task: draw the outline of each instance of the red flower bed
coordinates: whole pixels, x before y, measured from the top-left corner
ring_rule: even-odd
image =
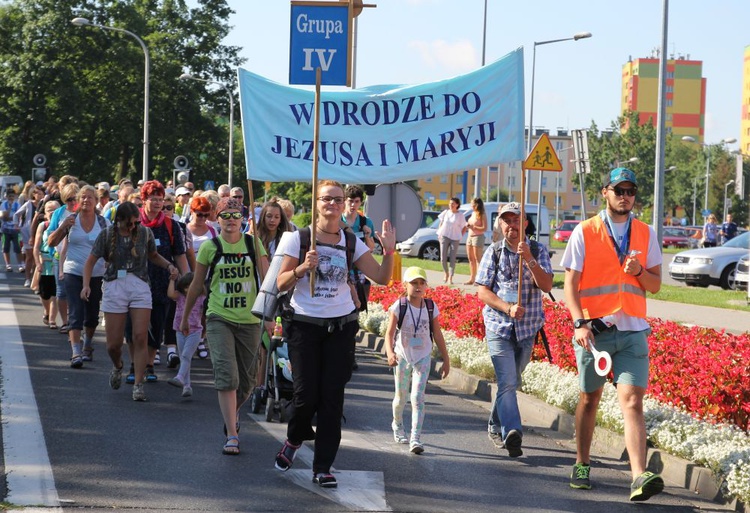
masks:
[[[661,402],[684,408],[696,416],[709,421],[730,422],[747,431],[750,425],[750,334],[734,335],[707,328],[686,327],[673,322],[649,317],[652,332],[649,337],[651,371],[650,375],[649,394]],[[427,296],[435,300],[440,310],[441,328],[455,332],[460,337],[470,336],[483,339],[485,334],[481,311],[484,305],[475,294],[462,294],[457,288],[437,287],[429,290]],[[567,308],[561,303],[554,303],[545,299],[546,324],[545,329],[554,364],[566,370],[576,372],[575,356],[571,340],[574,331]],[[400,283],[391,288],[372,286],[370,301],[379,303],[386,309],[401,295],[403,288]],[[542,344],[536,344],[532,358],[538,360],[547,358]]]

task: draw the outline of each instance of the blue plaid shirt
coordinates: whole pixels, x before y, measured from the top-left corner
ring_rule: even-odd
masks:
[[[515,321],[515,328],[517,340],[523,340],[534,336],[544,323],[544,314],[542,298],[542,292],[534,283],[532,273],[524,264],[523,269],[522,302],[526,310],[523,317],[514,321],[505,313],[485,305],[483,311],[484,322],[486,331],[495,333],[503,339],[510,339],[512,327]],[[497,295],[500,288],[500,282],[511,282],[517,289],[518,279],[518,254],[505,248],[505,241],[502,240],[491,245],[485,252],[482,258],[475,283],[487,287]],[[539,242],[539,254],[536,258],[539,266],[548,274],[553,274],[548,251],[544,245]],[[493,257],[494,250],[498,251],[498,264],[496,268]]]

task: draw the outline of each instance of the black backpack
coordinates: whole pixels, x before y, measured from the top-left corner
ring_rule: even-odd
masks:
[[[434,301],[428,298],[424,298],[425,304],[427,308],[428,312],[430,339],[432,342],[434,339],[433,327],[434,307]],[[399,313],[398,318],[397,329],[400,330],[407,310],[407,297],[401,297],[399,301]]]
[[[216,266],[224,254],[223,245],[217,236],[208,240],[216,246],[216,251],[211,261],[208,266],[208,271],[204,284],[206,293],[206,297],[204,301],[204,314],[208,307],[208,300],[210,295],[211,289],[210,285],[213,277]],[[256,259],[253,236],[246,233],[243,236],[246,246],[247,252],[237,256],[249,256],[253,266],[253,270],[256,283],[256,290],[260,291],[260,285],[259,272]]]

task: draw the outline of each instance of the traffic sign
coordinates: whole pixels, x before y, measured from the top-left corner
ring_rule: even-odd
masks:
[[[543,134],[539,139],[523,164],[523,169],[528,170],[551,171],[558,172],[562,172],[562,165],[554,150],[547,134]]]
[[[315,72],[316,68],[321,68],[321,85],[351,86],[351,71],[352,25],[353,13],[352,2],[329,2],[296,0],[291,2],[290,63],[289,84],[316,85]]]

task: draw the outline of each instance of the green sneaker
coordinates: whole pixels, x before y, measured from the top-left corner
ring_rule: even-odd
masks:
[[[664,484],[663,480],[659,474],[655,474],[647,471],[640,475],[631,485],[630,501],[646,501],[651,497],[662,492],[664,488]]]
[[[591,487],[589,476],[590,472],[590,465],[581,463],[576,463],[571,474],[570,487],[576,489],[584,489],[589,490]]]

